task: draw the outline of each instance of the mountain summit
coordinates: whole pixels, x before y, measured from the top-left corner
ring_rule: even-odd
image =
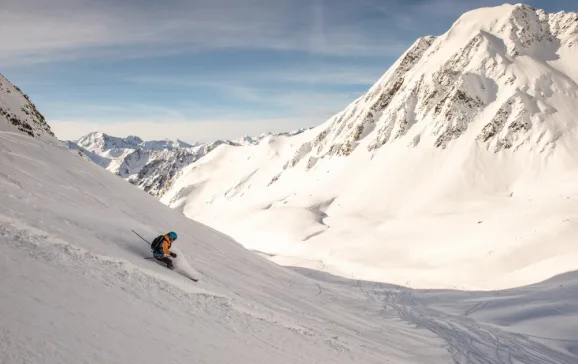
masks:
[[[144,142],[143,140],[135,136],[129,136],[125,138],[114,137],[100,132],[92,132],[82,137],[76,141],[76,144],[92,152],[96,152],[105,153],[117,149],[134,149]]]
[[[549,14],[526,5],[505,5],[500,7],[480,9],[466,13],[456,21],[448,32],[439,37],[427,37],[417,40],[370,90],[328,121],[314,140],[302,146],[297,159],[308,157],[310,165],[316,158],[333,155],[347,155],[360,146],[373,153],[386,143],[400,142],[415,147],[421,143],[443,148],[468,131],[470,141],[478,140],[490,150],[516,148],[525,143],[531,143],[541,149],[547,148],[556,139],[558,127],[571,127],[572,113],[562,105],[575,104],[578,95],[576,58],[578,41],[578,13]]]
[[[0,120],[4,120],[6,124],[11,125],[11,127],[32,137],[45,136],[53,137],[54,135],[42,114],[37,109],[28,96],[22,92],[19,88],[10,83],[7,79],[0,75]],[[1,125],[0,130],[5,129]]]

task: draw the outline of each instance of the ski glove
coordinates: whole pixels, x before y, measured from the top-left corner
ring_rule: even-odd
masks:
[[[177,256],[177,254],[171,252],[170,255],[171,257],[176,258]]]

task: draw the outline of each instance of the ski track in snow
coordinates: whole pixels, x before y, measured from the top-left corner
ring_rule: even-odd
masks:
[[[400,315],[403,319],[434,332],[448,344],[451,355],[455,363],[463,364],[505,364],[524,363],[547,364],[573,363],[578,359],[574,356],[564,354],[533,341],[524,335],[509,333],[490,326],[484,325],[462,316],[452,316],[423,306],[403,305],[388,302]],[[395,301],[399,298],[394,296],[387,299]]]
[[[381,288],[385,284],[355,281],[354,287],[366,297],[383,306],[382,314],[393,310],[402,319],[419,327],[427,329],[445,341],[454,364],[514,364],[518,363],[539,364],[565,364],[576,363],[578,358],[575,354],[575,349],[578,345],[578,340],[559,339],[520,334],[515,332],[509,332],[493,325],[478,322],[467,316],[478,310],[483,310],[485,306],[498,301],[486,301],[476,304],[461,315],[453,315],[428,306],[420,302],[419,293],[409,288],[387,285],[389,288]],[[295,267],[294,269],[314,278],[319,278],[320,284],[327,280],[328,274]],[[552,348],[533,339],[543,339],[548,342],[562,342],[569,345],[566,352]],[[329,278],[344,284],[348,283],[347,279],[339,278]],[[475,293],[469,293],[469,298],[477,297]],[[319,285],[319,293],[323,291],[323,286]],[[455,300],[458,305],[463,300]]]

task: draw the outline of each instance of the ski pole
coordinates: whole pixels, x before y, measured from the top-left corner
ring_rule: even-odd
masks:
[[[132,232],[138,236],[150,246],[151,244],[145,239],[140,235],[133,230],[131,229]]]

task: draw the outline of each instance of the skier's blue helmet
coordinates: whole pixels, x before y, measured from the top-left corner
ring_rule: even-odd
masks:
[[[167,235],[173,240],[176,240],[177,239],[177,235],[176,233],[171,231],[171,233],[170,231]]]

